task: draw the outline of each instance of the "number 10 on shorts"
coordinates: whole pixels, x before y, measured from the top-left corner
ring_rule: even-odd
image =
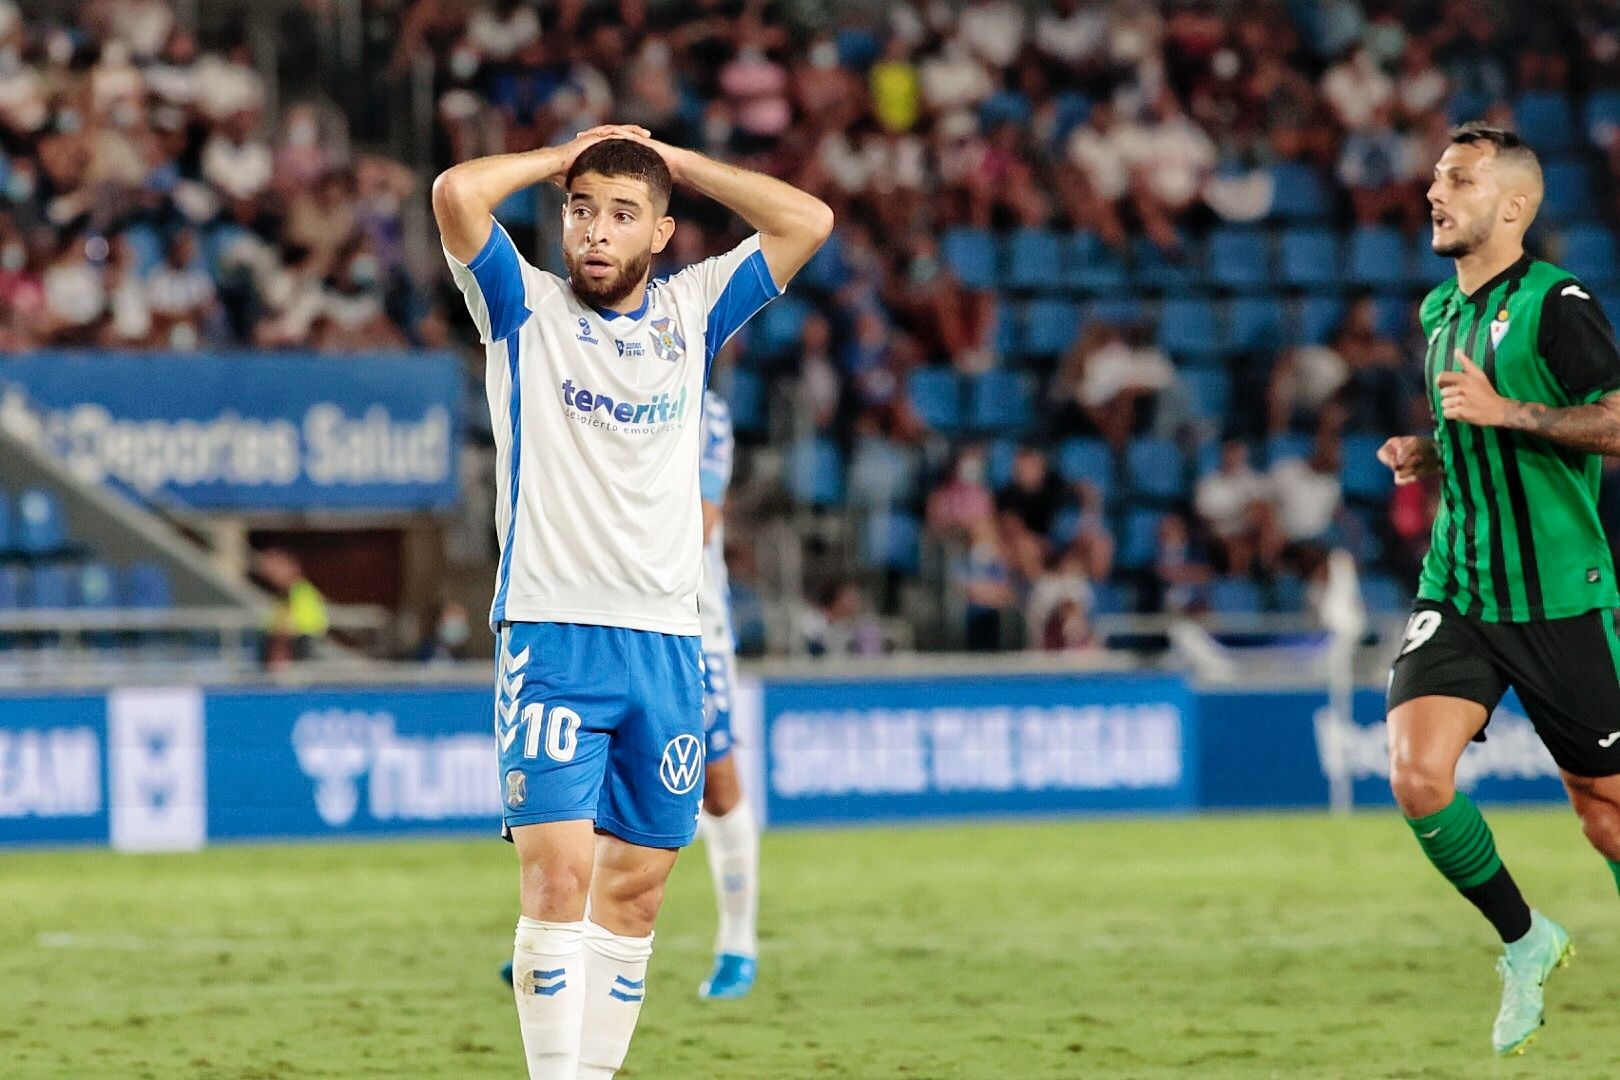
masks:
[[[574,711],[564,706],[547,707],[545,703],[536,702],[524,706],[521,722],[525,729],[524,758],[533,759],[539,756],[543,736],[546,756],[557,762],[567,762],[573,759],[577,750],[581,717]]]

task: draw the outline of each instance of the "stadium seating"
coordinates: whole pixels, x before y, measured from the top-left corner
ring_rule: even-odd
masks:
[[[1033,426],[1035,381],[1026,374],[994,370],[967,379],[968,403],[967,424],[972,430],[980,432],[1001,431],[1022,432]]]
[[[1058,233],[1042,229],[1025,228],[1014,231],[1006,240],[1004,286],[1011,289],[1032,291],[1052,289],[1057,285],[1064,271],[1064,240]]]
[[[962,390],[960,377],[952,370],[941,368],[920,368],[907,375],[907,388],[910,401],[919,418],[932,430],[943,433],[952,433],[960,428],[962,421]]]
[[[1119,534],[1116,562],[1125,570],[1140,570],[1155,562],[1158,551],[1158,533],[1163,516],[1163,511],[1142,508],[1126,511]]]
[[[1074,438],[1065,441],[1059,447],[1055,464],[1058,475],[1067,483],[1073,484],[1083,481],[1089,482],[1097,488],[1105,500],[1112,497],[1115,467],[1113,453],[1105,443],[1097,439]]]
[[[1269,252],[1264,235],[1259,230],[1244,227],[1222,226],[1212,231],[1209,241],[1209,272],[1211,281],[1217,285],[1233,289],[1257,289],[1270,283],[1271,277]]]
[[[148,609],[167,609],[174,606],[172,587],[167,571],[158,563],[141,561],[133,563],[125,569],[122,577],[121,594],[124,605],[131,608]]]
[[[68,567],[60,563],[45,563],[34,567],[29,577],[29,587],[26,594],[28,605],[33,608],[47,610],[67,609],[75,606],[77,598],[73,580]]]
[[[828,508],[842,503],[844,496],[844,473],[842,457],[835,443],[827,439],[816,439],[795,444],[788,453],[786,478],[790,493],[801,503],[820,508]]]
[[[1062,245],[1061,283],[1068,289],[1076,293],[1101,294],[1124,292],[1128,285],[1126,263],[1118,251],[1104,243],[1096,234],[1086,231],[1078,231],[1069,236]]]
[[[768,407],[764,380],[758,372],[740,367],[732,370],[730,386],[726,398],[731,410],[734,429],[740,436],[759,436],[764,434],[768,427]]]
[[[1136,288],[1168,293],[1193,288],[1203,279],[1203,272],[1196,259],[1197,249],[1183,238],[1182,252],[1178,257],[1167,254],[1146,237],[1136,236],[1130,240],[1130,281]]]
[[[1583,109],[1582,124],[1584,134],[1593,146],[1601,147],[1620,134],[1620,89],[1599,89],[1588,97]]]
[[[1614,235],[1607,227],[1599,225],[1576,225],[1566,230],[1563,239],[1563,251],[1559,261],[1561,265],[1588,285],[1600,289],[1608,288],[1620,280],[1620,266],[1616,265],[1620,257],[1620,248],[1616,244]]]
[[[1363,576],[1361,582],[1363,601],[1368,611],[1373,613],[1390,614],[1403,612],[1410,606],[1411,600],[1409,591],[1400,583],[1387,574],[1371,573]]]
[[[1343,272],[1339,235],[1336,230],[1315,226],[1299,226],[1284,230],[1280,242],[1280,272],[1282,281],[1288,285],[1300,287],[1326,287],[1339,285]]]
[[[1406,283],[1405,242],[1398,230],[1386,226],[1358,228],[1351,233],[1348,255],[1348,279],[1353,283],[1375,287],[1398,288]]]
[[[955,276],[968,288],[985,289],[994,288],[998,283],[998,261],[995,241],[989,231],[960,227],[948,230],[943,237],[941,248],[945,262]]]
[[[1537,90],[1522,93],[1513,104],[1513,119],[1516,130],[1525,134],[1539,155],[1544,156],[1566,152],[1575,146],[1575,133],[1569,102],[1565,95],[1559,92]]]
[[[1079,332],[1081,324],[1079,309],[1075,304],[1059,299],[1038,299],[1028,302],[1023,309],[1023,331],[1018,354],[1025,356],[1051,358],[1062,355],[1073,343]]]
[[[1218,315],[1212,301],[1195,297],[1175,297],[1162,302],[1158,324],[1158,344],[1177,359],[1195,362],[1205,361],[1222,354]]]
[[[1135,499],[1159,502],[1170,502],[1186,498],[1189,493],[1186,461],[1183,452],[1173,441],[1157,438],[1140,438],[1132,441],[1126,449],[1125,460],[1125,482],[1128,493]]]
[[[61,506],[56,494],[41,488],[24,489],[18,497],[14,541],[16,549],[28,557],[48,556],[63,551],[66,545],[65,525]]]
[[[793,292],[789,292],[764,307],[749,325],[748,352],[751,358],[768,359],[784,356],[799,346],[805,321],[812,310],[807,300]]]
[[[1338,297],[1308,296],[1300,302],[1297,328],[1291,339],[1293,344],[1328,344],[1333,340],[1344,320],[1346,304]]]
[[[1249,579],[1227,577],[1218,579],[1211,583],[1208,592],[1209,605],[1214,611],[1237,614],[1257,614],[1262,608],[1262,597],[1258,585]]]
[[[1544,167],[1545,194],[1540,216],[1555,225],[1591,219],[1594,204],[1592,180],[1589,165],[1576,157],[1548,161]]]
[[[917,572],[919,560],[920,523],[915,516],[900,511],[884,510],[869,515],[863,534],[863,555],[867,563],[879,568],[913,574]]]
[[[1193,409],[1200,418],[1217,423],[1227,416],[1231,397],[1231,378],[1227,370],[1211,368],[1194,368],[1182,372],[1181,381],[1187,390]]]
[[[1272,435],[1266,442],[1265,465],[1270,467],[1284,460],[1308,458],[1311,454],[1313,444],[1310,436],[1294,433]]]
[[[1274,298],[1238,297],[1231,302],[1228,311],[1228,344],[1236,351],[1261,350],[1273,350],[1282,344],[1287,316],[1286,308],[1282,301]]]
[[[1348,499],[1355,499],[1381,505],[1387,500],[1393,489],[1393,476],[1389,469],[1376,459],[1377,450],[1384,440],[1378,435],[1354,434],[1345,437],[1341,452],[1341,483],[1344,496]]]
[[[1319,171],[1305,163],[1285,161],[1272,166],[1270,171],[1273,183],[1272,216],[1286,222],[1313,222],[1326,219],[1332,211],[1332,199]]]
[[[851,453],[848,471],[849,499],[853,506],[870,508],[890,508],[911,499],[915,494],[917,463],[913,452],[881,437],[864,437],[857,442]]]

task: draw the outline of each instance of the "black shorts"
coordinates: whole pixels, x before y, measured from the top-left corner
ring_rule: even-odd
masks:
[[[1577,776],[1598,777],[1620,774],[1620,639],[1616,635],[1614,612],[1605,608],[1566,618],[1513,623],[1491,622],[1462,615],[1450,604],[1419,599],[1408,622],[1401,649],[1391,670],[1387,709],[1421,696],[1436,695],[1463,698],[1483,705],[1488,718],[1509,687],[1514,688],[1538,734],[1560,768]],[[1484,727],[1475,740],[1484,741]]]

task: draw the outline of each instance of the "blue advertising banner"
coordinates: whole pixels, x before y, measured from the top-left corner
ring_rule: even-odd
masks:
[[[821,823],[881,819],[1008,814],[1189,809],[1197,805],[1197,725],[1192,696],[1179,678],[1005,677],[908,678],[843,681],[767,682],[762,690],[768,820],[774,824]]]
[[[1203,807],[1226,809],[1321,807],[1329,803],[1330,776],[1340,769],[1351,779],[1355,806],[1394,806],[1389,784],[1388,736],[1384,718],[1384,694],[1364,689],[1354,695],[1352,724],[1334,718],[1325,692],[1248,690],[1200,695],[1200,788]],[[1484,742],[1469,745],[1458,766],[1457,779],[1460,788],[1487,802],[1562,800],[1565,796],[1555,763],[1541,742],[1514,693],[1510,692],[1493,714]]]
[[[323,357],[311,355],[106,356],[36,353],[8,360],[0,380],[18,385],[40,417],[42,446],[85,478],[115,483],[143,499],[167,505],[209,510],[281,509],[414,510],[450,507],[458,497],[457,445],[462,383],[459,361],[450,354]]]
[[[213,839],[389,834],[474,829],[497,835],[502,811],[490,689],[482,689],[209,693],[206,699],[209,739],[207,786],[208,836]]]
[[[0,710],[0,844],[107,843],[109,829],[106,758],[106,699],[100,695],[7,698]]]

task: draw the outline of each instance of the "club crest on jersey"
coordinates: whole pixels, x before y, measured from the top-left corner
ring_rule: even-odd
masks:
[[[678,361],[684,353],[686,345],[685,341],[676,328],[671,317],[665,317],[651,321],[653,353],[660,359],[672,363]]]
[[[1508,330],[1510,325],[1509,315],[1507,309],[1503,309],[1498,312],[1495,320],[1490,324],[1489,331],[1491,342],[1493,348],[1499,347],[1500,342]]]

